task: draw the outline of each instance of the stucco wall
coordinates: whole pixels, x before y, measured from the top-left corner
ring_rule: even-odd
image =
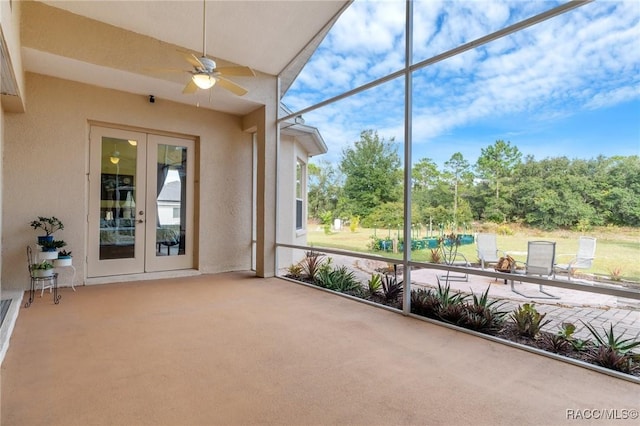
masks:
[[[4,182],[3,175],[4,153],[4,112],[1,104],[0,107],[0,296],[3,288],[2,265],[2,254],[4,250],[2,243],[3,228],[1,225],[3,222],[3,194]]]
[[[298,158],[306,165],[308,162],[308,155],[296,141],[294,137],[282,135],[280,140],[279,155],[278,178],[278,199],[279,203],[278,218],[278,242],[299,245],[306,245],[307,240],[306,233],[306,223],[303,230],[295,230],[296,204],[295,205],[296,186],[296,165]],[[296,250],[281,248],[278,252],[278,268],[285,268],[298,261],[301,257],[301,253]],[[303,214],[304,219],[306,222],[307,215],[305,210]]]
[[[250,269],[251,209],[251,166],[252,154],[251,135],[241,131],[241,117],[156,99],[156,103],[150,104],[146,95],[136,95],[58,79],[41,75],[28,73],[26,77],[27,112],[22,114],[5,113],[5,157],[3,175],[3,218],[2,227],[3,287],[8,288],[25,288],[27,284],[25,245],[35,243],[36,234],[28,223],[38,215],[57,216],[66,224],[58,236],[66,241],[73,252],[80,279],[85,278],[87,194],[87,180],[89,147],[88,136],[90,120],[199,137],[199,152],[200,176],[195,179],[200,202],[195,214],[199,217],[199,241],[197,264],[203,273]]]

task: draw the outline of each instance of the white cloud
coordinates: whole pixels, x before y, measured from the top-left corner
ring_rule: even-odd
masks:
[[[640,2],[630,1],[594,2],[479,48],[418,71],[413,76],[414,90],[413,138],[416,143],[427,143],[462,127],[515,114],[529,115],[533,124],[542,120],[571,114],[575,111],[596,109],[640,99]],[[356,1],[342,16],[300,76],[284,100],[292,109],[299,109],[336,95],[399,69],[404,62],[404,1]],[[553,7],[558,2],[486,1],[458,2],[419,1],[414,3],[414,60],[419,61]],[[394,135],[398,141],[403,139],[403,78],[308,114],[307,122],[319,128],[330,148],[338,151],[358,138],[360,131],[372,128],[388,139]]]

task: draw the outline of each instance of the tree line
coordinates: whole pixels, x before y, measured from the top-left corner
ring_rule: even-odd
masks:
[[[474,221],[517,222],[544,229],[573,228],[583,230],[593,226],[611,225],[640,227],[640,156],[599,157],[587,160],[560,157],[537,160],[532,156],[523,156],[519,149],[508,141],[498,140],[483,149],[473,165],[459,152],[454,153],[441,169],[431,158],[421,158],[413,165],[411,174],[412,222],[426,224],[469,224]],[[403,168],[394,139],[386,140],[372,130],[361,131],[360,139],[342,151],[340,163],[335,165],[325,161],[308,166],[308,209],[310,217],[327,224],[336,218],[357,218],[364,227],[394,227],[403,222]]]

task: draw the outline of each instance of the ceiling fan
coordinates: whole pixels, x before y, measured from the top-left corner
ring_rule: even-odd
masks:
[[[223,67],[218,69],[214,60],[206,56],[206,0],[203,0],[203,42],[202,57],[197,57],[193,54],[187,55],[185,59],[193,66],[193,70],[187,71],[192,77],[183,90],[183,94],[190,94],[194,93],[199,89],[207,90],[211,88],[217,83],[223,88],[239,96],[245,95],[249,91],[225,77],[230,76],[255,77],[255,72],[250,68],[245,66]]]

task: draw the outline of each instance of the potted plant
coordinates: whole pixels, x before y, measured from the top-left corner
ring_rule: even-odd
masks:
[[[48,260],[43,260],[43,261],[32,265],[32,277],[49,277],[53,275],[54,269],[53,271],[54,265],[47,261]]]
[[[44,259],[57,259],[58,255],[57,251],[61,248],[66,246],[66,242],[63,240],[52,240],[50,241],[44,241],[41,245],[42,252],[39,256]]]
[[[41,245],[45,241],[53,241],[53,236],[52,234],[58,230],[64,230],[64,225],[60,220],[54,216],[50,217],[45,217],[39,216],[38,219],[31,222],[30,225],[34,230],[41,229],[45,232],[45,236],[38,236],[38,244]]]
[[[72,260],[71,251],[61,250],[58,254],[58,258],[54,260],[54,266],[59,267],[65,266],[69,266],[72,264]]]

